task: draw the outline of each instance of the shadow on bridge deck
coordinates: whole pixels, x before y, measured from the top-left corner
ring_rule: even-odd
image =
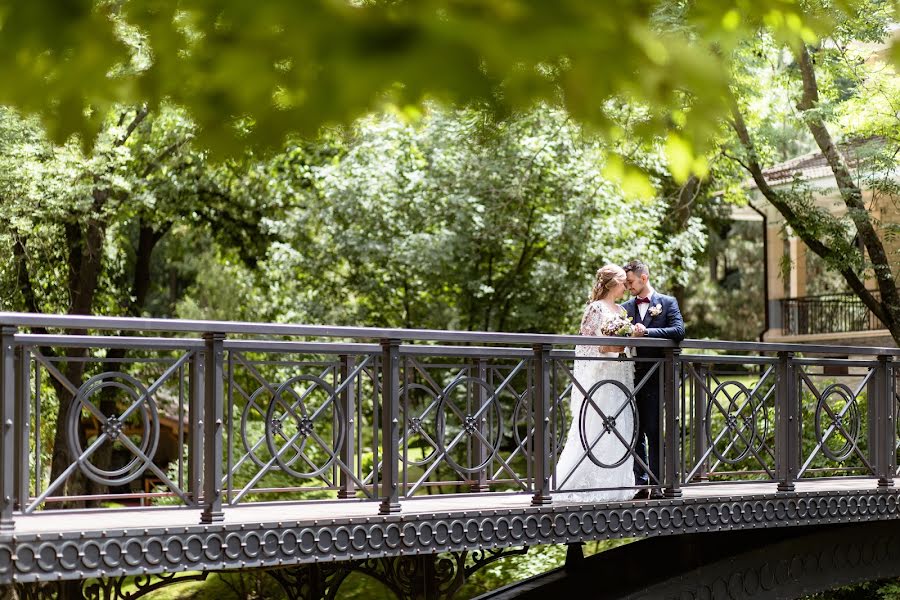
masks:
[[[477,600],[525,600],[582,596],[590,589],[589,597],[596,600],[705,599],[797,598],[851,584],[900,576],[900,521],[888,521],[681,535],[646,539],[586,558],[581,557],[580,546],[571,547],[567,566],[480,596]]]

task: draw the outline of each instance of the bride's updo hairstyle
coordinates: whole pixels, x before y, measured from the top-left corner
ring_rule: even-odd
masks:
[[[609,264],[602,267],[597,271],[594,284],[589,294],[589,303],[603,299],[617,283],[625,283],[626,279],[626,273],[620,266],[613,264]]]

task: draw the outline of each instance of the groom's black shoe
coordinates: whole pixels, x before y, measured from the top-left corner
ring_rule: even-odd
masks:
[[[649,497],[651,499],[664,499],[665,497],[663,493],[660,489],[656,488],[655,488],[650,492]]]
[[[651,496],[650,490],[646,488],[642,488],[644,489],[639,489],[633,497],[633,500],[645,500],[650,498]]]

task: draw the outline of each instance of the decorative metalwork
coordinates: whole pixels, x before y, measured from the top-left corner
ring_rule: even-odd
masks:
[[[479,374],[476,364],[430,363],[411,356],[405,358],[401,390],[403,420],[406,426],[401,433],[402,461],[404,471],[406,495],[410,496],[430,483],[443,464],[460,477],[459,483],[473,483],[477,480],[485,489],[505,477],[504,485],[511,485],[522,490],[528,489],[527,475],[521,473],[512,462],[517,458],[529,459],[523,439],[507,454],[504,450],[504,432],[510,428],[517,436],[516,420],[519,416],[515,408],[524,400],[514,387],[515,380],[528,376],[528,361],[518,361],[512,365],[484,364]],[[417,478],[409,480],[414,473]]]
[[[244,453],[234,461],[229,452],[227,472],[222,481],[229,490],[229,504],[237,504],[258,487],[268,474],[277,471],[283,472],[297,480],[298,490],[316,480],[324,484],[320,489],[337,489],[340,481],[349,481],[343,497],[351,497],[357,490],[371,498],[371,475],[364,479],[360,471],[361,455],[342,456],[342,448],[352,439],[351,448],[358,446],[361,423],[359,409],[347,415],[341,397],[361,388],[360,383],[364,376],[372,377],[372,355],[361,356],[339,382],[336,371],[340,363],[335,361],[253,361],[241,352],[232,351],[232,363],[246,372],[251,381],[260,384],[250,395],[236,379],[233,366],[229,375],[229,386],[242,402],[237,419],[237,435]],[[233,480],[249,460],[257,469],[245,484],[232,496],[230,492]],[[275,384],[260,370],[271,362],[280,368],[269,376],[299,370],[316,371],[291,376]],[[229,432],[234,428],[233,417],[229,422]],[[355,399],[349,406],[359,406]],[[335,378],[334,384],[328,381],[329,377]]]
[[[80,581],[76,580],[24,583],[14,584],[15,596],[10,596],[9,600],[57,600],[61,598],[82,598],[86,600],[136,600],[160,589],[190,581],[205,581],[210,573],[173,573],[148,575],[126,576],[87,579]],[[1,589],[0,598],[3,598]]]
[[[103,579],[90,579],[85,581],[82,588],[84,600],[136,600],[165,587],[182,584],[187,581],[205,581],[209,575],[209,571],[200,573],[163,573],[151,575],[139,575],[132,577],[123,576]],[[123,589],[127,585],[135,589]]]
[[[362,573],[382,583],[401,600],[415,598],[423,600],[448,600],[454,597],[466,580],[479,570],[497,561],[511,556],[524,555],[528,550],[528,546],[521,548],[503,548],[482,550],[449,552],[445,554],[423,554],[412,556],[398,556],[332,563],[318,563],[267,570],[266,572],[280,584],[290,600],[333,600],[339,597],[340,587],[348,576],[354,572]]]
[[[191,350],[174,360],[158,359],[130,359],[133,363],[155,362],[165,366],[165,370],[147,387],[135,377],[122,371],[106,371],[93,376],[78,387],[53,364],[60,358],[49,359],[35,348],[30,353],[36,365],[43,367],[58,384],[72,394],[72,403],[64,422],[58,425],[67,432],[63,437],[73,460],[45,489],[40,489],[41,477],[35,477],[35,495],[21,502],[25,513],[34,512],[77,471],[103,486],[120,486],[132,482],[149,473],[170,492],[179,497],[185,505],[195,504],[184,489],[180,476],[177,483],[172,481],[164,469],[155,463],[160,437],[160,420],[156,394],[175,378],[178,386],[185,366],[195,355]],[[91,457],[107,443],[122,449],[129,457],[123,467],[107,468],[91,461]],[[115,413],[107,414],[102,410],[106,403],[97,403],[95,399],[101,394],[113,395]],[[129,359],[99,358],[81,359],[90,363],[127,362]],[[93,423],[92,437],[83,442],[84,420]],[[36,408],[35,430],[40,429],[40,410]],[[36,470],[39,465],[39,457],[35,456]],[[36,385],[35,394],[37,399],[40,390]],[[21,448],[22,455],[26,455],[26,448]]]
[[[707,440],[709,447],[718,460],[731,465],[739,464],[752,455],[765,467],[769,461],[762,456],[765,452],[772,456],[767,445],[770,423],[765,409],[768,396],[758,398],[758,391],[764,380],[758,382],[752,391],[743,382],[735,380],[720,382],[713,391],[709,392],[705,419]]]
[[[862,426],[860,418],[860,411],[855,394],[846,384],[836,383],[828,386],[823,390],[817,401],[815,413],[815,429],[817,441],[821,446],[823,453],[830,459],[837,462],[845,461],[858,447]]]
[[[335,397],[335,390],[322,378],[306,375],[300,375],[291,378],[280,385],[275,391],[266,413],[266,443],[271,456],[281,470],[299,479],[322,476],[338,458],[337,453],[346,434],[343,413]],[[305,453],[306,446],[312,440],[326,455],[325,463],[318,464]],[[317,390],[321,390],[325,397],[320,402],[313,404],[308,399]],[[299,471],[292,466],[300,459],[309,466],[309,470]],[[300,393],[295,388],[298,384],[302,385]],[[327,442],[322,436],[332,439]]]
[[[557,365],[568,380],[567,384],[563,386],[566,394],[574,393],[576,389],[581,393],[583,398],[577,419],[580,445],[584,453],[575,469],[563,474],[557,473],[557,489],[563,488],[586,459],[600,468],[607,469],[619,467],[631,456],[638,467],[650,471],[641,458],[637,449],[639,421],[635,395],[640,386],[646,384],[646,378],[641,382],[634,382],[639,386],[633,389],[621,381],[610,379],[593,382],[590,388],[586,389],[582,382],[578,381],[566,361],[556,360]],[[625,398],[614,411],[607,415],[595,400],[595,395],[607,386],[611,386],[620,392]],[[606,462],[595,454],[594,449],[607,435],[617,439],[622,447],[622,456],[611,462]],[[621,427],[617,426],[622,414],[629,409],[632,414],[632,426],[629,431],[621,431]],[[591,440],[588,430],[588,423],[595,418],[599,418],[603,426],[599,433]],[[563,440],[567,429],[563,427]],[[562,447],[561,441],[556,447]]]
[[[475,377],[466,376],[455,378],[441,393],[437,408],[437,430],[436,441],[438,451],[444,456],[444,460],[457,472],[471,474],[483,470],[498,454],[503,433],[503,415],[497,399],[497,392],[485,381]],[[469,466],[459,464],[453,457],[451,449],[468,437],[474,445],[481,445],[490,452],[480,463]],[[454,397],[456,391],[468,384],[481,388],[487,396],[486,402],[471,413],[465,403],[461,407]],[[485,431],[488,421],[488,415],[492,416],[490,431]],[[447,444],[448,432],[457,432]],[[459,422],[451,422],[454,416]]]
[[[843,382],[830,383],[820,390],[813,380],[814,375],[803,369],[798,370],[801,387],[810,393],[815,403],[813,428],[815,435],[814,445],[799,471],[800,476],[811,472],[815,460],[821,455],[825,460],[825,464],[819,469],[832,470],[839,468],[858,469],[872,474],[876,472],[872,458],[866,454],[860,446],[864,426],[862,413],[858,399],[863,391],[872,383],[876,370],[871,368],[861,377],[855,389]]]
[[[53,578],[74,579],[123,574],[132,574],[270,567],[440,552],[583,542],[589,540],[668,535],[688,533],[838,523],[856,523],[862,520],[889,521],[900,517],[897,495],[890,492],[846,491],[724,498],[663,500],[566,507],[484,508],[476,512],[463,510],[409,515],[399,522],[395,516],[367,517],[368,523],[349,517],[301,521],[273,521],[238,525],[223,523],[202,526],[80,531],[68,536],[17,533],[15,541],[0,542],[0,582],[25,582]]]
[[[352,561],[329,563],[318,563],[296,567],[290,567],[267,570],[268,575],[277,581],[284,591],[289,600],[334,600],[337,596],[340,586],[348,575],[352,573],[356,566]]]
[[[119,485],[133,481],[152,465],[159,441],[159,416],[155,400],[138,380],[128,374],[120,372],[105,372],[91,378],[80,387],[75,397],[67,419],[67,440],[71,455],[78,457],[77,463],[82,471],[94,481],[110,486]],[[90,460],[91,454],[106,442],[121,444],[129,450],[132,456],[128,463],[118,469],[110,470],[95,466]],[[92,399],[103,390],[113,388],[128,399],[128,406],[121,414],[105,415]],[[99,422],[99,436],[86,448],[82,446],[80,432],[82,420],[85,412]],[[132,443],[131,438],[135,430],[139,431],[140,441],[139,445]],[[138,422],[128,428],[131,435],[125,435],[124,428],[134,421]]]
[[[476,572],[493,563],[511,556],[521,556],[527,554],[529,547],[525,546],[519,548],[482,548],[471,551],[468,556],[470,563],[465,566],[465,578],[471,577]]]
[[[634,395],[622,382],[611,380],[598,381],[585,395],[579,415],[579,434],[582,447],[590,461],[601,468],[615,468],[622,465],[630,455],[636,455],[636,446],[639,421]],[[620,390],[625,397],[625,401],[620,404],[615,413],[606,415],[594,400],[594,395],[607,386],[612,386]],[[593,450],[605,436],[615,436],[623,446],[623,455],[613,463],[606,463],[596,456]],[[594,440],[589,439],[587,428],[591,409],[602,420],[603,428]],[[621,432],[616,426],[617,420],[627,408],[632,411],[632,427],[630,432]]]

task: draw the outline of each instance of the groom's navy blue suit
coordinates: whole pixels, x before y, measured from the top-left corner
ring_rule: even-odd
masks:
[[[635,385],[639,384],[653,366],[659,364],[658,368],[635,394],[639,421],[637,452],[642,461],[649,466],[656,481],[661,481],[660,476],[660,380],[661,364],[654,362],[635,362]],[[684,340],[685,332],[683,320],[677,301],[674,297],[661,294],[655,291],[651,294],[647,312],[642,320],[635,297],[622,304],[634,324],[642,323],[646,328],[648,337],[664,338],[679,341]],[[639,348],[637,350],[637,358],[661,358],[665,355],[661,348]],[[651,482],[647,472],[635,461],[634,468],[636,485],[645,485]],[[660,307],[659,314],[653,315],[656,305]]]

